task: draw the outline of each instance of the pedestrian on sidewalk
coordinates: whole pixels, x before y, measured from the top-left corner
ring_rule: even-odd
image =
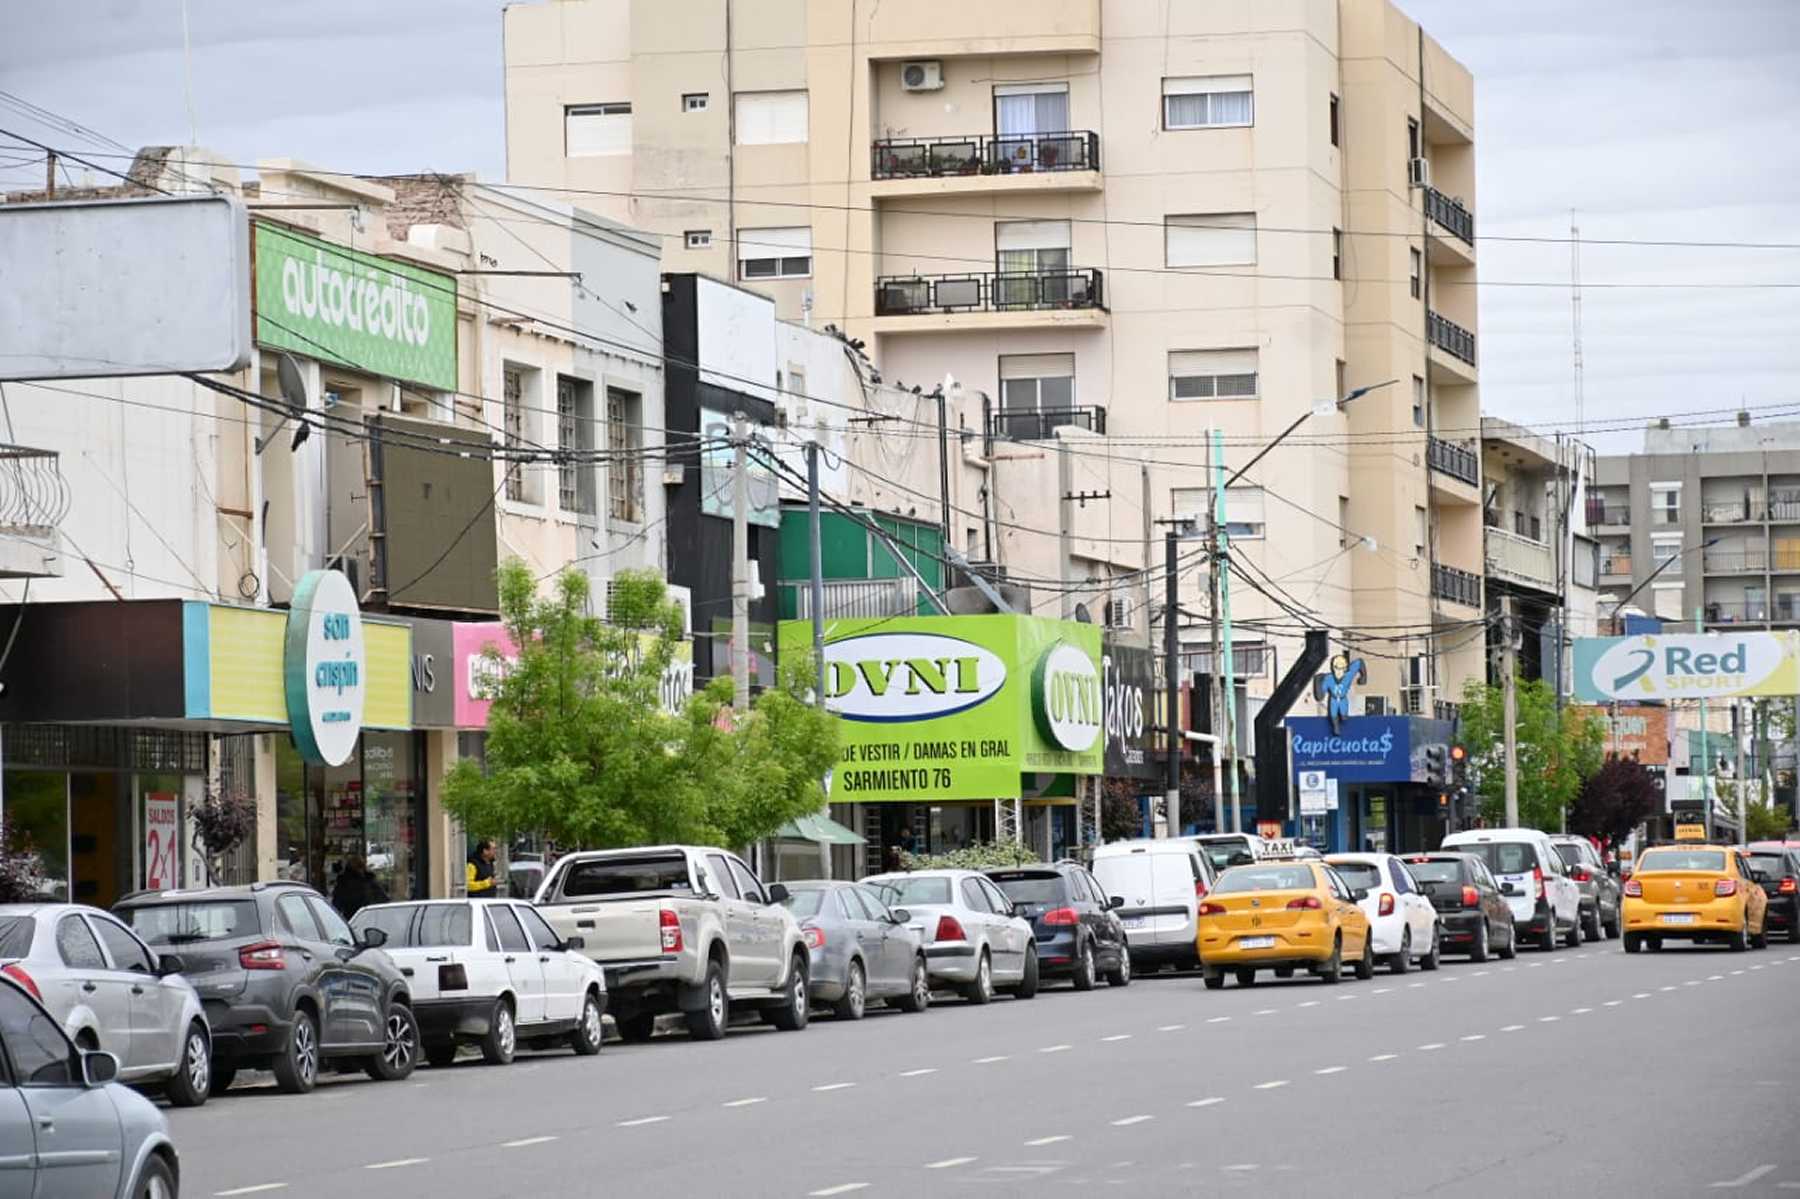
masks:
[[[388,902],[389,896],[369,871],[365,859],[360,856],[354,856],[346,861],[332,892],[332,904],[347,921],[363,907]]]
[[[482,839],[469,857],[466,868],[466,890],[469,897],[475,899],[490,899],[497,897],[497,880],[495,867],[496,849],[495,842],[490,839]]]

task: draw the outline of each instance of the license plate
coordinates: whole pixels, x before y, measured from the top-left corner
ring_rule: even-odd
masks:
[[[1148,917],[1142,916],[1133,916],[1122,919],[1123,927],[1127,930],[1141,930],[1146,928],[1148,924]]]
[[[1697,919],[1696,914],[1682,913],[1664,914],[1659,917],[1661,922],[1667,924],[1686,925],[1695,923]]]
[[[1243,949],[1259,949],[1272,947],[1275,943],[1275,938],[1270,936],[1239,937],[1238,946]]]

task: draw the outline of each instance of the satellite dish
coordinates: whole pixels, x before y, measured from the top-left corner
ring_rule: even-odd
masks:
[[[278,383],[283,399],[292,407],[303,410],[310,406],[302,373],[299,365],[290,353],[282,352],[278,355],[277,364]]]
[[[1090,624],[1093,623],[1091,614],[1085,603],[1077,603],[1074,610],[1074,617],[1077,622]]]

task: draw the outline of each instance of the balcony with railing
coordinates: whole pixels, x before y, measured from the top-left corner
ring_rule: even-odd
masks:
[[[1717,525],[1762,522],[1767,516],[1767,508],[1760,494],[1745,494],[1737,496],[1703,499],[1701,512],[1703,523]]]
[[[975,135],[881,139],[871,145],[871,194],[877,197],[976,191],[1048,191],[1097,190],[1101,187],[1099,135],[1090,131],[1063,131],[1020,135]]]
[[[1762,624],[1774,619],[1783,620],[1794,620],[1794,615],[1779,615],[1776,608],[1766,599],[1740,598],[1721,600],[1709,600],[1704,605],[1705,622],[1712,624]],[[1790,604],[1787,610],[1791,614],[1794,608]]]
[[[1484,530],[1486,570],[1489,577],[1553,594],[1556,590],[1556,568],[1554,552],[1549,544],[1490,526]]]
[[[1592,527],[1606,526],[1623,527],[1630,527],[1630,508],[1628,503],[1598,499],[1590,496],[1585,506],[1586,523]]]
[[[1707,574],[1762,574],[1767,572],[1770,566],[1770,555],[1765,547],[1730,547],[1706,548],[1703,553],[1703,571]]]
[[[58,452],[0,443],[0,578],[44,578],[62,575],[59,526],[71,506],[71,491],[61,472]]]
[[[1632,560],[1629,553],[1603,553],[1600,557],[1600,575],[1606,579],[1628,579],[1632,577]]]
[[[1443,352],[1431,354],[1432,365],[1441,381],[1457,383],[1471,383],[1475,381],[1476,353],[1476,335],[1438,312],[1432,311],[1427,313],[1427,330],[1429,343],[1434,350]]]
[[[822,584],[823,614],[828,619],[876,618],[914,615],[919,612],[919,584],[909,574],[898,578],[826,580]],[[811,590],[806,583],[783,583],[793,588],[798,619],[811,619]]]
[[[1479,486],[1480,480],[1479,456],[1470,443],[1457,443],[1430,435],[1427,442],[1427,462],[1432,470],[1472,486]]]
[[[1472,246],[1474,237],[1474,220],[1472,212],[1463,205],[1460,199],[1453,199],[1431,186],[1424,189],[1424,202],[1426,215],[1432,222],[1466,245]]]
[[[1073,427],[1102,436],[1106,431],[1106,408],[1099,406],[1077,406],[1064,408],[1001,408],[988,411],[986,433],[989,453],[994,442],[1005,440],[1023,441],[1052,439],[1057,428]]]
[[[1435,598],[1469,607],[1479,608],[1481,604],[1481,577],[1472,573],[1446,564],[1433,564],[1432,573],[1431,595]]]
[[[875,287],[875,311],[877,332],[1027,328],[1100,327],[1105,324],[1103,273],[1095,268],[1076,268],[1058,271],[973,273],[933,276],[893,276],[878,278]]]

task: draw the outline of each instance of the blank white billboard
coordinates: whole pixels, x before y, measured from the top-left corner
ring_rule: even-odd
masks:
[[[251,350],[250,256],[246,210],[234,196],[208,195],[0,205],[0,381],[238,370],[248,363]]]

